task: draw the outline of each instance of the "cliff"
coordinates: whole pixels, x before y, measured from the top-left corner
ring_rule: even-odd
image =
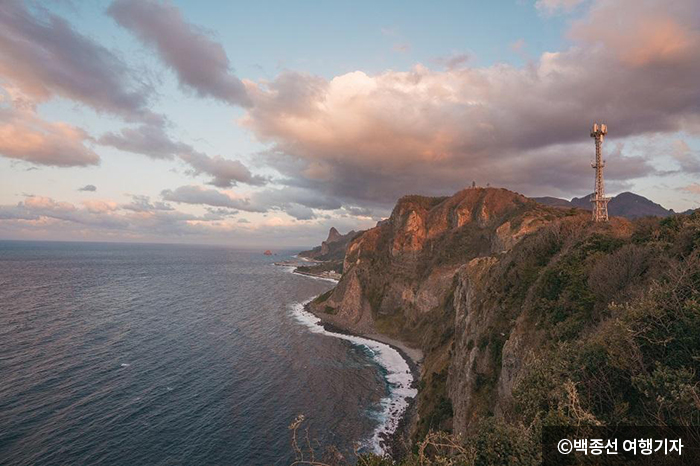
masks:
[[[407,196],[399,200],[389,219],[357,236],[348,246],[343,267],[343,276],[336,288],[310,303],[311,309],[324,320],[351,331],[364,334],[380,333],[398,339],[423,350],[426,356],[423,366],[422,384],[429,388],[420,391],[419,410],[422,427],[449,427],[450,414],[438,412],[449,404],[446,381],[448,376],[455,323],[454,294],[459,285],[460,272],[467,263],[478,269],[479,259],[500,257],[524,238],[567,213],[537,203],[519,194],[504,189],[486,188],[466,189],[446,198]]]
[[[694,327],[700,324],[700,258],[700,214],[631,221],[619,217],[602,224],[591,223],[589,214],[580,210],[549,207],[508,190],[472,188],[446,198],[408,196],[399,200],[389,219],[355,237],[347,246],[343,276],[336,288],[312,301],[309,308],[324,320],[359,334],[380,333],[403,341],[424,351],[413,438],[418,440],[430,430],[452,431],[465,438],[481,431],[486,419],[499,419],[526,444],[534,446],[532,438],[520,438],[533,423],[578,423],[581,415],[589,422],[647,425],[656,423],[647,414],[659,409],[658,391],[668,389],[657,378],[681,378],[685,387],[699,384],[700,336]],[[658,348],[674,338],[683,340],[682,356],[669,355]],[[686,287],[674,302],[657,296],[665,287]],[[684,409],[700,412],[689,393]],[[666,322],[676,316],[685,316],[680,328]],[[669,308],[663,316],[644,314]],[[644,328],[647,319],[657,322]],[[665,333],[679,332],[666,340]],[[668,421],[677,414],[665,414]],[[682,270],[695,270],[682,276]]]

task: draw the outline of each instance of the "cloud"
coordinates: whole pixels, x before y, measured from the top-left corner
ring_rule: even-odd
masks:
[[[0,229],[16,233],[28,229],[36,229],[43,230],[47,228],[54,232],[65,231],[70,233],[69,238],[75,239],[77,235],[108,237],[115,232],[123,232],[122,237],[152,235],[172,236],[195,233],[199,229],[191,227],[190,222],[205,220],[200,217],[172,210],[134,211],[126,210],[112,200],[95,200],[83,201],[83,208],[67,202],[56,201],[52,198],[41,196],[29,196],[14,206],[0,205]]]
[[[235,213],[226,208],[211,209],[201,216],[184,213],[173,209],[146,208],[133,210],[124,205],[117,205],[109,200],[99,201],[105,204],[77,205],[41,196],[26,196],[24,200],[14,205],[0,205],[0,236],[7,238],[29,238],[44,239],[48,238],[66,240],[89,239],[128,241],[143,241],[210,242],[269,248],[270,244],[305,247],[317,243],[319,238],[325,237],[330,226],[335,226],[343,231],[358,227],[357,223],[342,218],[324,219],[300,222],[290,218],[281,217],[271,214],[255,224],[244,218],[237,219],[231,216]],[[135,195],[134,199],[155,207],[146,196]],[[371,226],[373,222],[360,222],[360,226],[364,228]]]
[[[509,46],[511,50],[517,53],[521,52],[526,45],[526,41],[522,38],[520,38],[510,44]]]
[[[677,140],[672,143],[671,155],[679,165],[683,173],[692,174],[696,174],[700,173],[700,155],[697,151],[693,151],[687,143],[683,140]]]
[[[459,53],[448,56],[442,57],[438,57],[433,61],[449,70],[452,70],[460,68],[465,67],[472,58],[470,54],[464,53]]]
[[[548,192],[587,192],[590,188],[589,157],[594,148],[587,134],[591,122],[605,120],[611,132],[604,148],[609,155],[612,141],[653,133],[700,132],[700,90],[695,77],[700,75],[700,49],[690,38],[672,53],[663,48],[646,47],[644,53],[628,48],[624,37],[613,39],[615,21],[623,19],[633,25],[648,25],[640,34],[657,35],[652,19],[659,16],[658,6],[635,2],[626,9],[613,8],[606,27],[590,20],[609,4],[604,1],[573,27],[576,42],[564,51],[544,54],[523,68],[500,63],[489,67],[465,67],[437,72],[419,64],[409,71],[388,71],[373,76],[357,71],[327,79],[289,71],[270,82],[246,83],[254,104],[240,122],[271,148],[265,155],[270,163],[298,186],[336,198],[353,205],[388,205],[405,193],[439,194],[459,189],[474,180],[481,184],[503,185],[528,193],[540,193],[546,185]],[[623,152],[609,159],[608,174],[611,182],[623,187],[630,180],[656,173],[649,161]],[[662,16],[675,24],[682,37],[693,38],[699,26],[700,4],[689,2],[676,2]],[[603,27],[610,29],[600,42],[591,43],[587,38]],[[644,68],[649,63],[662,63],[656,69]],[[627,59],[628,52],[645,60]]]
[[[109,132],[97,139],[100,144],[114,147],[120,150],[145,155],[157,159],[172,159],[177,157],[191,166],[190,173],[194,176],[205,174],[212,177],[210,183],[218,187],[224,188],[234,186],[239,182],[257,186],[265,184],[267,180],[260,176],[253,175],[248,168],[239,161],[226,159],[218,155],[213,156],[197,151],[190,145],[172,140],[165,131],[162,125],[142,125],[135,128],[123,128],[119,133]]]
[[[79,190],[77,191],[86,192],[93,192],[97,191],[97,190],[96,186],[89,184],[77,189]]]
[[[119,133],[109,132],[101,136],[98,140],[99,144],[115,147],[120,150],[145,155],[155,159],[173,159],[176,154],[183,152],[192,151],[192,147],[182,143],[177,143],[171,140],[160,125],[143,125],[133,128],[122,128]]]
[[[74,205],[66,202],[58,202],[49,197],[37,196],[27,196],[24,202],[24,206],[30,210],[41,211],[66,212],[74,212],[76,209]]]
[[[91,139],[85,131],[77,127],[61,122],[48,122],[41,119],[31,109],[25,110],[18,110],[11,108],[0,108],[0,155],[13,159],[21,160],[35,164],[62,167],[87,166],[99,164],[100,157],[85,144]]]
[[[249,106],[250,102],[244,85],[232,72],[228,57],[221,44],[211,39],[201,28],[186,22],[178,8],[168,2],[163,2],[156,0],[115,0],[106,11],[118,24],[134,33],[143,43],[156,49],[161,60],[176,73],[181,87],[192,90],[198,95],[204,97],[212,97],[236,105]]]
[[[166,203],[158,201],[152,202],[151,201],[149,196],[141,195],[132,195],[132,202],[121,206],[122,209],[138,212],[168,211],[173,211],[174,209]]]
[[[650,72],[649,66],[655,66],[659,75],[671,74],[678,79],[677,68],[687,66],[697,58],[700,47],[700,32],[699,27],[700,7],[696,1],[688,0],[648,1],[640,2],[636,0],[621,0],[614,2],[597,2],[587,16],[572,25],[569,36],[589,47],[597,44],[614,53],[622,64],[639,72]],[[691,67],[686,69],[687,73],[694,71]]]
[[[198,205],[205,205],[215,207],[220,207],[229,208],[254,212],[264,212],[265,210],[253,206],[248,199],[240,198],[235,198],[223,192],[217,190],[191,185],[179,187],[173,190],[169,189],[164,190],[160,193],[164,200],[173,202]]]
[[[280,188],[270,188],[257,192],[252,195],[252,199],[257,205],[281,208],[292,203],[311,208],[325,210],[335,210],[342,207],[342,202],[338,199],[333,197],[320,194],[315,191],[298,187],[290,186]]]
[[[81,202],[89,212],[94,213],[101,213],[112,212],[118,210],[119,206],[116,202],[107,200],[88,200]]]
[[[210,183],[215,186],[222,188],[233,186],[237,182],[241,182],[258,186],[267,183],[264,177],[252,175],[248,168],[239,161],[226,159],[218,155],[211,157],[203,153],[194,151],[180,153],[179,155],[182,160],[191,165],[193,174],[197,175],[202,173],[210,175],[213,177]]]
[[[159,118],[147,109],[148,87],[138,82],[126,64],[113,53],[90,38],[79,33],[64,19],[40,7],[30,12],[20,0],[4,0],[0,9],[0,76],[18,88],[25,97],[34,102],[45,101],[56,95],[84,103],[97,110],[117,114],[129,119],[154,121]]]
[[[681,188],[679,188],[683,191],[693,194],[700,195],[700,184],[696,183],[691,184]]]
[[[586,0],[536,0],[535,6],[540,12],[547,16],[563,12],[568,12],[572,11],[575,7],[583,3]]]
[[[299,220],[308,220],[316,217],[314,210],[336,210],[342,207],[340,200],[320,194],[311,190],[289,186],[281,188],[269,188],[254,192],[245,197],[241,197],[214,189],[206,188],[199,186],[189,185],[179,187],[173,190],[169,189],[162,191],[161,196],[167,201],[189,204],[228,208],[250,212],[256,212],[263,213],[271,211],[282,211]]]

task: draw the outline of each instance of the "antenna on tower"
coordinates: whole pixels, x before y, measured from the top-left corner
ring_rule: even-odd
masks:
[[[608,210],[607,206],[610,198],[605,197],[604,186],[603,169],[606,163],[602,158],[602,145],[604,137],[607,133],[607,127],[604,123],[599,125],[595,123],[591,131],[591,137],[595,138],[596,155],[595,162],[590,165],[596,170],[595,183],[595,187],[593,196],[591,200],[593,209],[592,219],[596,222],[608,221]]]

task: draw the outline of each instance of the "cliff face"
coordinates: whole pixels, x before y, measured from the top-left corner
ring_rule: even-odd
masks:
[[[389,219],[358,236],[348,245],[343,265],[344,275],[334,292],[323,301],[315,303],[317,310],[334,309],[327,319],[362,332],[382,331],[420,345],[420,337],[411,332],[424,315],[442,306],[453,285],[455,274],[463,264],[476,257],[489,256],[507,251],[523,237],[544,225],[558,213],[520,195],[503,189],[466,189],[448,198],[433,198],[410,195],[399,200]]]
[[[490,324],[474,319],[469,310],[478,293],[482,277],[488,274],[493,264],[526,237],[566,214],[562,211],[541,205],[519,194],[503,189],[486,189],[474,188],[461,191],[448,198],[408,196],[399,200],[389,219],[357,236],[348,246],[344,262],[342,279],[334,290],[311,303],[311,309],[326,321],[358,333],[381,333],[404,341],[423,350],[425,355],[418,406],[419,422],[416,429],[452,428],[452,405],[460,419],[467,417],[474,376],[465,365],[489,357],[484,354],[471,353],[466,349],[471,344],[462,340],[461,335],[484,333]],[[455,329],[461,336],[455,340]]]
[[[631,241],[634,229],[629,221],[618,218],[604,224],[592,224],[586,214],[576,214],[555,219],[514,246],[507,254],[474,259],[459,269],[456,275],[453,304],[454,312],[454,337],[446,389],[453,408],[452,429],[459,434],[468,434],[471,426],[483,418],[493,415],[505,417],[512,413],[514,390],[527,372],[530,365],[558,343],[575,339],[596,326],[604,316],[604,309],[613,298],[622,303],[635,293],[633,287],[643,284],[650,269],[651,250],[625,244]],[[616,250],[618,256],[606,256]]]
[[[700,380],[700,213],[631,220],[616,217],[605,223],[592,223],[587,211],[546,206],[503,189],[467,189],[448,198],[404,197],[398,202],[390,218],[358,236],[348,245],[343,276],[336,288],[314,300],[309,306],[319,317],[356,333],[389,335],[421,349],[424,355],[412,434],[415,441],[431,430],[446,430],[458,434],[453,441],[464,443],[484,458],[479,464],[502,464],[504,451],[509,451],[508,465],[512,458],[531,459],[521,464],[540,464],[540,427],[548,425],[669,425],[696,426],[700,415],[697,390]]]
[[[688,269],[690,261],[700,262],[700,216],[677,216],[662,220],[613,218],[609,223],[593,224],[587,211],[549,207],[504,189],[466,189],[449,198],[405,197],[398,202],[389,219],[357,236],[347,247],[343,276],[336,288],[310,304],[311,310],[333,324],[361,334],[382,333],[422,349],[425,357],[422,364],[414,435],[420,436],[430,429],[443,429],[470,436],[482,420],[493,416],[517,424],[569,412],[581,413],[581,406],[588,406],[585,416],[606,420],[613,413],[618,422],[650,422],[634,410],[632,401],[644,396],[645,387],[631,389],[631,381],[620,382],[620,388],[597,386],[618,376],[613,373],[598,377],[601,353],[609,355],[608,367],[619,363],[618,353],[627,351],[630,343],[611,344],[605,330],[624,319],[634,322],[635,314],[626,315],[622,306],[629,302],[644,303],[644,294],[658,282],[678,283],[677,277],[667,278],[668,271]],[[652,357],[645,370],[650,373],[656,361]],[[579,402],[573,412],[566,407]]]

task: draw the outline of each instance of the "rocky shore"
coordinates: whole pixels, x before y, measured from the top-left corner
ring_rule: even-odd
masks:
[[[420,380],[421,366],[424,356],[420,349],[413,348],[398,340],[376,333],[358,333],[334,323],[329,322],[327,317],[323,313],[315,312],[310,305],[306,304],[304,309],[321,319],[321,324],[326,331],[339,334],[364,338],[382,343],[389,346],[398,352],[408,365],[412,376],[412,382],[411,387],[417,389]],[[412,428],[416,421],[417,412],[416,405],[416,398],[407,398],[408,405],[398,422],[397,427],[393,433],[382,437],[382,441],[386,452],[394,459],[400,459],[410,451],[410,437]]]

